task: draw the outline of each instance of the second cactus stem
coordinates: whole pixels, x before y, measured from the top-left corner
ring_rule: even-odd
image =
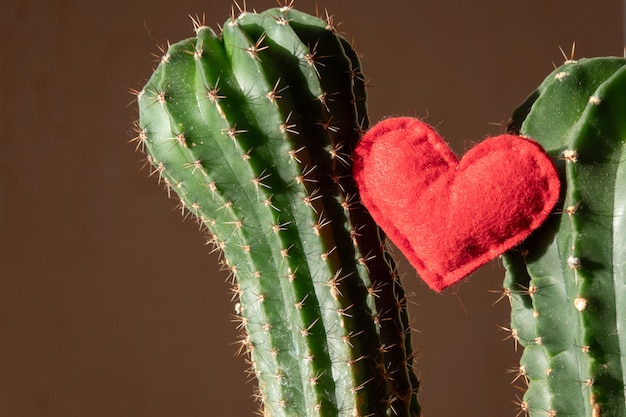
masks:
[[[551,219],[518,249],[508,253],[504,260],[508,270],[504,286],[512,304],[511,334],[524,349],[516,379],[528,383],[526,393],[519,401],[520,411],[529,416],[618,417],[626,415],[626,167],[626,61],[622,58],[594,58],[568,62],[555,70],[513,115],[512,130],[536,139],[553,158],[559,170],[563,186],[561,207]]]
[[[196,29],[197,36],[172,45],[138,97],[140,111],[139,140],[146,150],[154,172],[180,199],[183,209],[192,213],[208,230],[211,242],[223,253],[223,265],[232,273],[241,326],[246,330],[240,344],[249,355],[259,386],[258,396],[266,416],[419,416],[416,395],[418,384],[412,369],[412,352],[405,297],[394,266],[384,249],[380,231],[361,205],[351,174],[351,153],[367,123],[364,80],[357,55],[349,43],[335,33],[331,23],[284,6],[261,13],[245,12],[224,22],[221,36],[201,24]]]

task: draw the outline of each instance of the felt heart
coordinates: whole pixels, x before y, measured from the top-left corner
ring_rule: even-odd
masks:
[[[544,222],[559,198],[560,182],[552,161],[535,141],[513,135],[503,135],[486,139],[472,149],[459,161],[444,141],[432,127],[416,119],[402,117],[383,120],[366,133],[355,149],[354,176],[360,191],[362,201],[374,219],[407,258],[430,287],[439,292],[462,279],[482,265],[523,241],[534,230]]]

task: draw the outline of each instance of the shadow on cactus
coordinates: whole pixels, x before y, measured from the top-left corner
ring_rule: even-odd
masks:
[[[351,154],[368,122],[365,101],[365,85],[357,55],[349,43],[335,32],[332,23],[285,6],[258,13],[245,12],[226,21],[220,36],[204,25],[196,25],[196,37],[171,45],[145,87],[139,93],[139,143],[147,153],[153,171],[207,229],[212,244],[223,253],[223,264],[232,274],[244,336],[241,343],[254,368],[264,414],[270,416],[419,416],[417,399],[418,381],[412,369],[412,350],[405,298],[394,264],[385,251],[381,233],[361,204],[351,174]]]

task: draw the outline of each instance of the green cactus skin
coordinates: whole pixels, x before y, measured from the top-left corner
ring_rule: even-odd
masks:
[[[357,56],[349,43],[335,33],[330,23],[286,6],[258,13],[245,12],[226,21],[220,37],[206,26],[196,25],[196,37],[171,45],[145,87],[137,95],[139,108],[138,141],[147,153],[155,175],[179,196],[182,206],[208,228],[211,242],[223,253],[223,265],[232,272],[239,319],[245,332],[240,345],[248,354],[259,384],[258,396],[266,416],[418,416],[419,408],[416,397],[418,382],[413,372],[411,344],[405,297],[395,268],[384,248],[380,232],[360,203],[351,175],[350,155],[367,123],[364,81]]]
[[[525,347],[515,379],[528,383],[527,391],[518,404],[525,416],[622,417],[626,415],[626,157],[624,150],[626,139],[626,59],[607,57],[569,61],[554,71],[513,115],[511,129],[538,141],[555,160],[563,185],[561,207],[555,215],[520,247],[504,256],[507,273],[503,287],[512,304],[511,332],[517,343]]]

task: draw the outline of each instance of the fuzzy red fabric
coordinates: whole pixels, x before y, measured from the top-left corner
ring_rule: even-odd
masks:
[[[432,127],[416,119],[401,117],[383,120],[366,133],[355,150],[354,176],[360,191],[362,201],[375,220],[416,269],[423,280],[434,290],[439,292],[462,279],[482,265],[523,241],[529,234],[543,223],[559,198],[560,186],[558,175],[551,160],[536,142],[514,135],[503,135],[486,139],[472,149],[459,161],[444,141]]]

